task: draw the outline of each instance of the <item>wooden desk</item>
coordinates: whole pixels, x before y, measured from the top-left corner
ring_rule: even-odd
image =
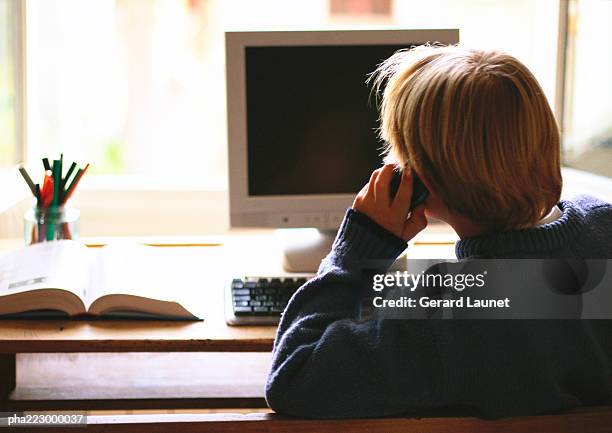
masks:
[[[230,397],[242,394],[237,391],[241,384],[237,383],[227,387],[226,396],[210,396],[205,388],[201,388],[200,396],[171,401],[177,398],[171,387],[171,379],[161,382],[148,382],[141,392],[129,388],[126,395],[116,395],[112,398],[90,397],[97,391],[76,389],[69,382],[54,390],[19,387],[16,380],[17,366],[17,354],[23,353],[146,352],[271,352],[276,327],[230,327],[224,324],[222,317],[207,317],[204,322],[190,323],[148,321],[144,322],[104,321],[93,322],[69,321],[0,321],[0,408],[29,409],[93,409],[183,407],[264,407],[265,403],[261,395],[235,398]],[[147,393],[144,389],[159,388],[157,393]],[[148,396],[134,400],[134,393]]]
[[[269,326],[234,327],[226,325],[224,315],[224,287],[230,275],[242,272],[259,272],[282,273],[276,250],[268,247],[263,251],[258,245],[270,244],[262,241],[261,234],[238,239],[229,236],[223,246],[216,241],[207,244],[211,246],[195,246],[163,248],[163,253],[168,253],[168,265],[172,272],[182,276],[183,288],[189,284],[188,305],[205,319],[201,322],[80,320],[0,320],[0,408],[19,406],[18,402],[11,400],[16,383],[16,354],[25,353],[142,352],[268,352],[272,349],[276,328]],[[62,402],[47,407],[66,407]],[[240,407],[241,403],[237,402],[230,407]],[[16,244],[5,242],[5,246]]]
[[[136,321],[119,321],[103,320],[97,321],[45,320],[0,320],[0,353],[4,356],[20,353],[27,353],[142,352],[265,352],[271,351],[276,328],[268,326],[232,327],[225,325],[222,317],[214,317],[210,315],[202,322]],[[218,301],[217,306],[222,309],[223,305]]]
[[[189,246],[181,246],[183,241],[172,240],[173,248],[163,248],[163,252],[169,254],[168,262],[172,272],[185,278],[181,286],[190,288],[188,308],[195,307],[205,320],[201,322],[72,320],[0,320],[0,409],[42,409],[144,408],[173,406],[168,400],[159,403],[148,401],[69,401],[55,400],[19,402],[20,393],[14,391],[16,386],[16,355],[23,353],[72,353],[161,352],[270,352],[276,333],[276,327],[234,327],[225,325],[223,287],[236,274],[282,275],[280,252],[270,240],[270,232],[255,231],[246,236],[243,234],[199,241],[204,247],[190,240]],[[262,398],[255,400],[246,398],[223,401],[219,399],[194,399],[190,402],[182,401],[173,407],[260,407],[265,404]],[[452,245],[447,242],[422,242],[422,246],[412,248],[435,255],[448,255]],[[11,248],[20,242],[4,242],[0,247]],[[95,244],[104,243],[96,239]],[[61,399],[62,392],[56,393]]]

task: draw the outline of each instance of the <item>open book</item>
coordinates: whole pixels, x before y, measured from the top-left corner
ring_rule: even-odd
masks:
[[[60,315],[76,316],[87,315],[121,318],[140,318],[186,320],[200,320],[188,310],[176,299],[180,292],[169,268],[156,248],[132,244],[111,245],[98,249],[91,249],[75,241],[64,240],[37,244],[0,256],[0,316],[33,317]]]

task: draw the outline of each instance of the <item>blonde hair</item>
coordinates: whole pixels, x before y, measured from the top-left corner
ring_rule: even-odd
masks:
[[[417,175],[428,180],[450,210],[495,229],[504,230],[531,226],[544,216],[559,201],[562,183],[560,169],[560,137],[558,127],[545,95],[531,72],[514,57],[500,52],[450,47],[423,46],[395,54],[379,66],[372,76],[376,93],[385,85],[381,107],[380,137],[386,142],[386,151],[399,165],[411,167]]]

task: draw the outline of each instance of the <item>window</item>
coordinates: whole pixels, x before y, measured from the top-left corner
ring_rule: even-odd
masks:
[[[0,182],[2,189],[0,196],[0,214],[6,210],[11,208],[25,196],[27,190],[17,171],[17,164],[25,160],[25,124],[24,107],[25,95],[23,54],[24,50],[22,21],[24,4],[23,0],[0,0]],[[0,235],[3,230],[0,223]]]
[[[23,96],[21,55],[22,51],[21,27],[21,0],[0,0],[0,167],[11,167],[22,160],[23,139],[22,134],[22,106]]]
[[[226,184],[226,153],[224,31],[256,29],[273,30],[372,27],[461,28],[461,40],[470,45],[501,48],[521,58],[536,73],[552,102],[554,91],[557,3],[549,0],[458,1],[454,0],[407,1],[357,0],[310,0],[298,1],[272,0],[37,0],[28,3],[29,145],[31,158],[63,151],[69,158],[92,162],[92,174],[121,175],[207,189],[224,189]]]
[[[224,176],[224,108],[222,96],[223,68],[216,45],[210,1],[146,0],[46,0],[32,2],[28,15],[30,107],[29,114],[32,151],[36,154],[64,152],[74,159],[91,161],[93,173],[140,175],[159,178],[170,184],[178,178],[186,182],[201,182],[218,183]]]
[[[563,120],[564,150],[565,162],[570,166],[602,175],[612,177],[612,85],[610,81],[612,74],[612,56],[610,56],[610,44],[612,40],[612,2],[607,0],[571,0],[568,5],[564,103]]]

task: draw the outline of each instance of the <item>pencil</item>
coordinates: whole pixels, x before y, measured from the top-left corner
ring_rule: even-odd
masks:
[[[66,187],[65,186],[68,181],[70,177],[77,165],[76,162],[72,162],[68,171],[66,175],[63,179],[62,182],[62,186]],[[64,190],[65,192],[65,189]]]
[[[62,202],[61,201],[61,197],[63,193],[63,153],[60,153],[59,172],[59,177],[58,198],[58,203]]]
[[[41,202],[43,207],[47,207],[51,204],[52,200],[53,182],[52,175],[51,177],[52,173],[49,169],[45,174],[41,194]]]
[[[75,187],[83,171],[83,169],[79,168],[75,174],[70,184],[66,189],[66,193],[64,195],[64,203],[66,202],[71,195],[73,190]]]
[[[51,170],[51,167],[48,158],[42,158],[42,160],[45,171]]]
[[[74,192],[80,180],[85,173],[88,169],[90,165],[89,162],[85,167],[84,169],[79,169],[72,182],[66,192],[64,196],[62,204],[67,202],[70,198]]]
[[[36,190],[35,185],[24,166],[19,166],[19,171],[26,182],[30,190],[35,197],[36,195]]]
[[[53,184],[54,189],[53,190],[53,195],[52,206],[57,206],[59,203],[59,194],[61,174],[61,160],[54,160],[52,168]]]
[[[59,204],[59,194],[61,175],[61,160],[54,160],[52,168],[53,180],[53,198],[51,204],[50,209],[56,210]],[[53,220],[47,223],[46,236],[46,240],[51,241],[55,239],[56,224]],[[53,215],[53,218],[49,219],[54,219],[57,215]]]

